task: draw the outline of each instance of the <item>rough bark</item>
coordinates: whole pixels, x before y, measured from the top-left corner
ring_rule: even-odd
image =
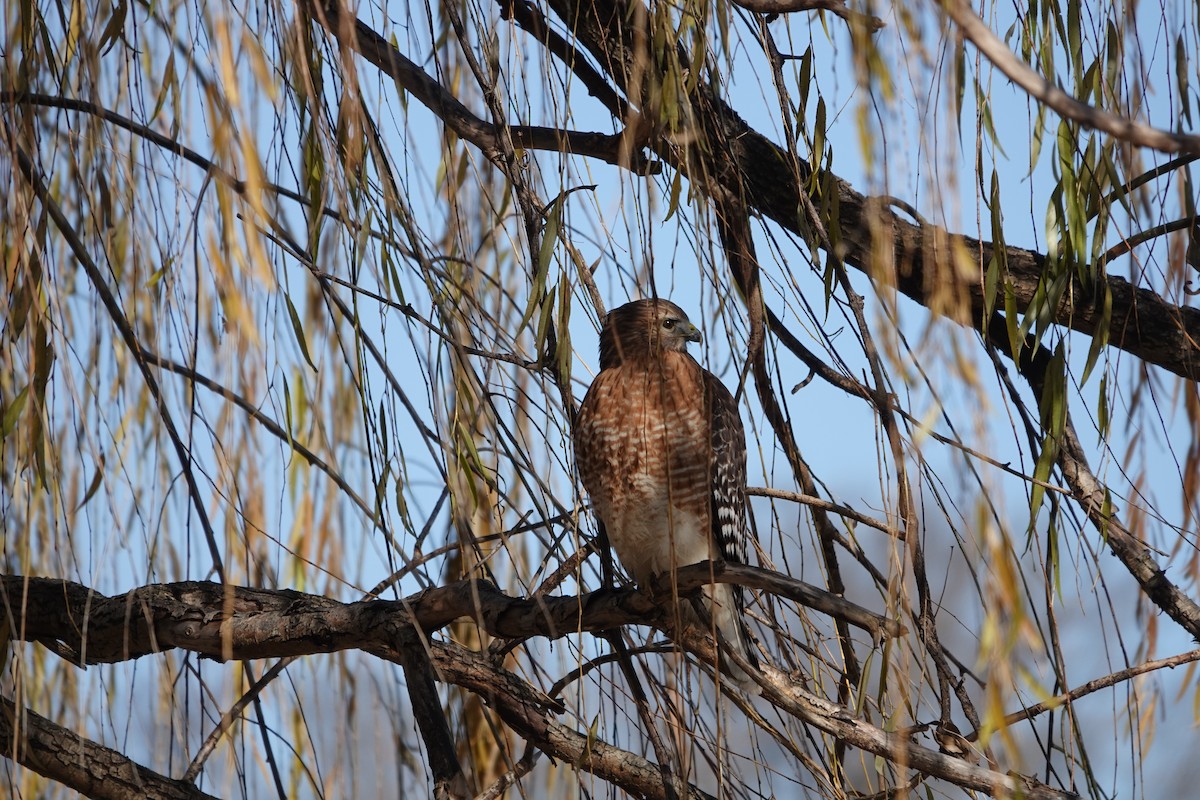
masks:
[[[150,585],[110,598],[72,581],[0,575],[0,604],[16,639],[41,642],[76,664],[114,663],[180,647],[219,660],[264,658],[382,647],[432,633],[463,617],[475,620],[489,635],[502,638],[543,637],[554,639],[580,631],[597,631],[633,624],[650,624],[667,630],[671,615],[648,594],[631,589],[601,590],[578,596],[510,597],[485,580],[465,580],[426,590],[399,601],[373,600],[347,603],[290,590],[265,590],[199,581]],[[896,623],[787,576],[742,565],[705,563],[678,570],[678,586],[684,596],[715,579],[758,587],[840,617],[878,637],[899,636],[903,629]]]
[[[930,310],[983,332],[986,328],[983,271],[995,257],[1004,267],[1003,279],[1013,296],[1016,309],[1024,314],[1048,273],[1045,254],[1007,245],[1000,254],[993,243],[955,234],[928,223],[909,221],[893,212],[889,199],[865,196],[834,173],[822,170],[814,179],[810,167],[752,128],[709,86],[700,80],[691,99],[695,129],[706,132],[698,143],[684,150],[666,135],[647,138],[647,145],[711,196],[727,192],[742,199],[749,208],[819,247],[801,212],[800,187],[818,186],[812,203],[831,212],[830,234],[838,254],[848,265],[887,283]],[[1105,287],[1112,302],[1109,344],[1190,380],[1200,379],[1200,309],[1174,304],[1149,289],[1138,287],[1117,276],[1106,275],[1102,285],[1085,286],[1074,276],[1051,317],[1055,324],[1092,336],[1101,328]],[[647,9],[636,0],[551,0],[550,7],[576,34],[581,45],[629,99],[650,95],[646,87],[631,85],[630,77],[647,75],[646,37],[635,21],[646,19]],[[967,259],[970,272],[964,271],[956,259]]]
[[[217,800],[189,782],[169,778],[135,763],[119,752],[103,746],[62,727],[26,708],[19,709],[11,700],[0,696],[0,753],[34,771],[61,783],[86,796],[100,800],[144,800],[151,797],[160,800]]]
[[[652,624],[668,629],[671,617],[650,591],[604,590],[579,597],[510,598],[485,581],[462,581],[401,600],[346,603],[288,590],[272,591],[199,582],[146,586],[111,599],[70,581],[0,575],[0,599],[14,639],[41,642],[78,664],[126,660],[177,647],[221,660],[293,656],[353,648],[405,666],[426,658],[438,679],[478,694],[515,732],[536,747],[641,797],[707,797],[702,791],[673,777],[669,789],[657,764],[560,722],[563,705],[479,652],[423,637],[465,615],[474,619],[491,634],[512,637],[530,635],[561,636],[581,630],[602,630],[626,624]],[[867,722],[848,707],[822,699],[802,687],[802,679],[767,666],[760,675],[767,701],[840,741],[951,782],[992,793],[1009,794],[1019,789],[1031,798],[1064,798],[1072,795],[944,755]],[[678,580],[682,593],[693,592],[716,576],[776,586],[789,594],[797,592],[792,579],[753,568],[704,563],[679,570]],[[157,779],[163,792],[189,789],[190,784],[163,779],[90,742],[99,764],[112,763],[127,785]],[[703,663],[715,662],[714,642],[697,634],[675,632],[679,645]],[[37,762],[47,774],[72,786],[92,773],[74,773],[70,755]],[[109,789],[90,785],[85,792],[97,797],[194,796],[173,794],[102,794]],[[0,734],[6,753],[13,753],[12,736]],[[454,781],[454,765],[444,765],[445,784]],[[38,769],[26,754],[17,759]]]

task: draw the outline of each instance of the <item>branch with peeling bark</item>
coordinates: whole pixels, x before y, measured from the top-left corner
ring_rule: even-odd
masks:
[[[18,639],[41,642],[75,664],[115,663],[178,647],[220,660],[277,657],[391,646],[418,631],[427,635],[463,618],[474,619],[490,636],[515,639],[539,636],[555,639],[581,631],[600,631],[632,624],[649,624],[669,631],[671,617],[652,594],[631,589],[600,590],[577,597],[543,595],[530,598],[509,597],[487,580],[469,579],[429,589],[398,601],[375,600],[345,603],[324,597],[287,590],[267,590],[199,582],[148,585],[115,597],[105,597],[75,582],[5,575],[0,578],[0,601]],[[901,625],[825,591],[782,574],[743,565],[706,562],[678,569],[676,586],[684,597],[715,581],[734,582],[785,597],[863,629],[875,640],[903,635]]]
[[[217,800],[186,780],[175,780],[140,765],[119,752],[103,746],[59,725],[27,708],[18,707],[9,699],[0,696],[0,753],[39,774],[53,779],[86,796],[106,800],[141,800],[148,797],[170,800]]]
[[[557,636],[633,623],[669,626],[671,617],[649,593],[613,589],[575,598],[542,597],[526,600],[508,597],[486,581],[465,581],[422,592],[402,600],[347,603],[287,590],[272,591],[197,582],[147,586],[110,598],[68,581],[5,575],[0,581],[5,616],[15,639],[41,642],[80,664],[127,660],[177,647],[219,659],[278,657],[355,648],[478,694],[510,728],[548,755],[575,765],[642,797],[707,797],[701,790],[674,777],[668,789],[658,765],[558,720],[565,707],[487,656],[452,643],[417,638],[466,615],[494,634],[508,636]],[[1022,791],[1031,798],[1062,798],[1070,795],[939,753],[865,721],[846,706],[827,701],[803,687],[803,678],[766,666],[760,675],[765,698],[782,710],[847,744],[966,787],[999,794]],[[61,781],[68,772],[71,758],[40,747],[22,749],[20,739],[60,736],[58,727],[8,703],[0,727],[0,743],[30,766]],[[695,591],[715,576],[791,596],[808,597],[813,588],[769,571],[707,563],[678,571],[681,592]],[[714,663],[713,640],[693,632],[682,632],[678,643],[705,663]],[[149,773],[145,779],[163,787],[164,797],[204,797],[188,783]],[[71,734],[75,746],[94,750],[123,771],[149,772],[122,756]],[[448,762],[439,770],[448,782],[454,780],[455,765]],[[844,614],[852,611],[844,600],[832,598]],[[859,610],[861,623],[872,624],[870,612]],[[37,724],[16,725],[20,713]],[[40,762],[25,754],[35,749]]]

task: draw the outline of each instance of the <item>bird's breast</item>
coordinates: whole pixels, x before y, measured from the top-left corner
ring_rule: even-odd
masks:
[[[653,575],[713,557],[709,516],[711,443],[702,394],[680,395],[681,388],[630,375],[600,373],[585,400],[576,434],[581,477],[619,559],[640,583]]]

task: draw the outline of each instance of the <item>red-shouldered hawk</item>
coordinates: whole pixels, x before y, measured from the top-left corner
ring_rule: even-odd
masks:
[[[750,537],[745,496],[747,458],[744,431],[735,400],[722,383],[687,353],[688,342],[701,342],[701,334],[677,305],[664,300],[635,300],[608,313],[600,335],[600,369],[580,408],[575,435],[575,450],[580,476],[617,557],[640,585],[655,576],[710,559],[746,563]],[[742,586],[720,584],[706,587],[706,605],[722,637],[750,664],[757,665],[743,618]],[[757,683],[730,662],[734,679],[744,690],[758,692]]]

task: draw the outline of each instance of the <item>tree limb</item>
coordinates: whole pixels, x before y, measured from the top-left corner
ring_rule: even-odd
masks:
[[[885,27],[883,21],[876,17],[851,10],[843,0],[732,0],[735,4],[752,12],[775,15],[808,11],[827,11],[852,24],[860,24],[873,32]]]
[[[1173,669],[1180,665],[1200,661],[1200,650],[1193,650],[1188,652],[1136,665],[1087,682],[1069,691],[1061,693],[1045,701],[1039,702],[1007,715],[995,726],[999,729],[1006,728],[1025,720],[1072,703],[1092,693],[1129,680],[1137,676],[1165,668]],[[964,739],[970,742],[976,741],[980,735],[978,730],[964,735]]]
[[[535,600],[511,599],[485,580],[463,581],[422,592],[404,600],[347,603],[287,590],[272,591],[197,582],[147,586],[110,599],[70,581],[0,575],[0,595],[14,638],[45,643],[81,664],[125,660],[178,647],[222,660],[316,653],[355,648],[396,663],[408,664],[407,650],[420,648],[440,679],[477,693],[513,730],[553,757],[564,759],[642,796],[704,797],[699,790],[676,779],[668,790],[657,765],[556,721],[562,705],[480,654],[450,643],[417,639],[417,627],[428,633],[468,614],[494,635],[511,637],[535,635],[560,636],[582,629],[598,630],[624,624],[669,624],[670,615],[647,593],[628,590],[604,590],[575,598],[541,596]],[[935,752],[859,719],[850,709],[806,692],[794,678],[767,666],[762,679],[770,702],[851,745],[953,782],[989,792],[1011,792],[1019,788],[1016,779]],[[715,577],[803,598],[813,589],[785,576],[741,565],[702,563],[679,570],[680,591],[695,590]],[[703,660],[714,655],[712,639],[686,631],[679,634],[680,644]],[[1020,788],[1028,797],[1059,798],[1068,796],[1036,783],[1021,783]]]
[[[0,696],[0,753],[37,773],[60,783],[88,797],[103,800],[217,800],[201,790],[188,781],[171,779],[134,762],[119,752],[94,742],[39,715],[27,708],[19,708],[8,698]]]
[[[832,172],[822,170],[814,177],[806,163],[793,164],[785,151],[748,125],[719,95],[717,89],[699,80],[691,98],[697,126],[722,135],[709,137],[729,145],[707,153],[694,147],[685,155],[670,136],[660,136],[649,145],[711,196],[726,192],[742,197],[750,208],[814,244],[813,233],[801,216],[800,187],[818,186],[819,201],[836,216],[830,232],[843,262],[886,283],[932,311],[980,331],[986,330],[983,267],[995,259],[1007,267],[1003,277],[1019,311],[1024,312],[1034,299],[1045,273],[1046,255],[1010,245],[998,253],[995,244],[952,233],[933,225],[910,222],[894,213],[887,198],[867,197]],[[1190,380],[1200,380],[1200,309],[1175,305],[1153,291],[1132,285],[1118,276],[1099,276],[1112,300],[1109,344]],[[627,22],[647,13],[637,0],[549,0],[551,9],[573,30],[580,44],[626,94],[647,95],[643,89],[628,85],[635,76],[645,76],[644,53],[637,44],[644,37]],[[1073,274],[1057,308],[1047,310],[1055,324],[1092,336],[1104,321],[1103,293],[1098,286],[1085,286]],[[965,279],[958,259],[965,257],[978,270],[979,278]]]
[[[315,19],[347,48],[356,52],[391,78],[431,111],[457,135],[477,147],[494,163],[501,157],[500,128],[478,117],[436,80],[400,52],[370,26],[348,15],[334,0],[322,5]],[[593,132],[582,132],[537,126],[511,126],[508,130],[514,145],[524,148],[553,151],[592,157],[626,168],[639,175],[655,174],[661,171],[661,164],[648,160],[639,150],[630,150],[623,136]]]
[[[1068,411],[1065,415],[1062,432],[1058,434],[1056,462],[1073,497],[1112,552],[1138,583],[1146,597],[1194,638],[1200,641],[1200,605],[1166,575],[1146,546],[1129,530],[1112,507],[1106,488],[1092,472]],[[1019,373],[1026,380],[1040,405],[1045,393],[1051,350],[1039,344],[1032,336],[1025,337],[1019,357],[1013,358],[1004,319],[998,314],[993,316],[987,334],[992,349],[1013,360]]]
[[[921,773],[942,778],[961,786],[1003,796],[1016,795],[1034,800],[1058,800],[1075,797],[1073,793],[1065,792],[1015,776],[980,767],[964,759],[942,754],[914,743],[902,734],[883,730],[858,718],[847,709],[808,692],[789,677],[769,666],[764,669],[769,687],[763,695],[776,705],[850,745],[904,764]]]
[[[148,585],[111,598],[71,581],[0,575],[0,601],[17,639],[41,642],[78,664],[114,663],[178,647],[219,660],[277,657],[366,648],[398,640],[419,630],[426,635],[464,617],[476,620],[489,635],[502,638],[544,637],[555,639],[580,631],[598,631],[634,624],[647,624],[668,630],[670,616],[650,594],[630,589],[600,590],[577,597],[543,595],[529,599],[509,597],[488,581],[472,579],[428,589],[398,601],[373,600],[347,603],[290,590],[267,590],[198,581]],[[684,596],[713,581],[733,582],[778,594],[863,628],[874,637],[896,637],[904,632],[899,624],[789,576],[744,565],[705,562],[678,569],[677,585]]]
[[[1200,154],[1200,136],[1172,133],[1124,118],[1078,100],[1045,79],[1019,58],[991,31],[983,20],[962,0],[942,0],[941,7],[958,26],[965,37],[974,44],[987,59],[1013,82],[1062,117],[1105,132],[1117,138],[1135,145],[1152,148],[1167,153],[1185,153]]]

